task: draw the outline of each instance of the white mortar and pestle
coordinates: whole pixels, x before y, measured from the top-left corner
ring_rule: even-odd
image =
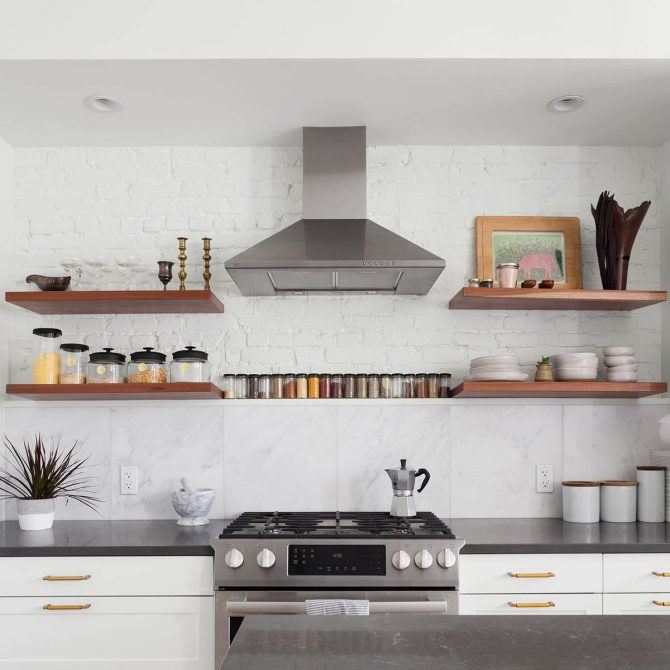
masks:
[[[181,518],[177,522],[178,525],[187,526],[197,526],[209,524],[209,520],[206,518],[213,504],[215,493],[214,489],[206,488],[201,489],[193,488],[187,479],[183,477],[179,480],[183,488],[179,490],[172,492],[170,498],[174,509]]]

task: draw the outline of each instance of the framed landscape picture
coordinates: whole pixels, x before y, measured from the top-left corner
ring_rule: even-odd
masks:
[[[554,279],[556,289],[582,289],[580,222],[577,217],[515,217],[480,216],[476,218],[477,230],[477,276],[482,279],[492,278],[497,286],[496,267],[501,263],[515,262],[519,264],[519,283],[527,279],[541,280]]]

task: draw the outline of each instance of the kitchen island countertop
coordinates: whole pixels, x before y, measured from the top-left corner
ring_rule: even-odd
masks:
[[[245,620],[222,666],[222,670],[366,670],[372,668],[426,670],[445,668],[452,670],[536,670],[540,668],[555,670],[665,670],[668,666],[667,622],[665,617],[633,616],[601,617],[577,616],[538,616],[504,617],[500,616],[448,617],[414,615],[379,615],[372,617],[335,617],[255,616]]]

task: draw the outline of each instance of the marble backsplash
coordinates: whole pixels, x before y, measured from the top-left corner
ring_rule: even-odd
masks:
[[[179,487],[179,478],[186,475],[197,486],[217,489],[211,518],[229,517],[246,510],[388,510],[392,488],[384,470],[405,457],[412,467],[426,467],[433,476],[425,491],[417,497],[417,507],[445,517],[553,517],[561,514],[560,485],[553,494],[535,494],[535,464],[553,464],[556,484],[565,478],[631,478],[635,465],[650,463],[650,452],[661,447],[657,422],[667,411],[667,404],[549,404],[341,405],[233,405],[198,404],[113,407],[85,407],[5,406],[5,430],[10,440],[19,442],[39,431],[69,444],[76,439],[90,459],[104,519],[176,518],[168,498],[171,491]],[[140,495],[120,496],[120,465],[138,465],[140,472]],[[88,509],[73,502],[58,509],[58,518],[81,519],[100,518]],[[15,504],[8,502],[5,517],[15,518]]]

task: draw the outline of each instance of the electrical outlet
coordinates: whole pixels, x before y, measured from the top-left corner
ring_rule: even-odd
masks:
[[[554,489],[554,480],[553,465],[544,465],[538,464],[536,467],[536,493],[553,493]]]
[[[136,466],[121,466],[120,473],[120,495],[139,495],[139,468]]]

